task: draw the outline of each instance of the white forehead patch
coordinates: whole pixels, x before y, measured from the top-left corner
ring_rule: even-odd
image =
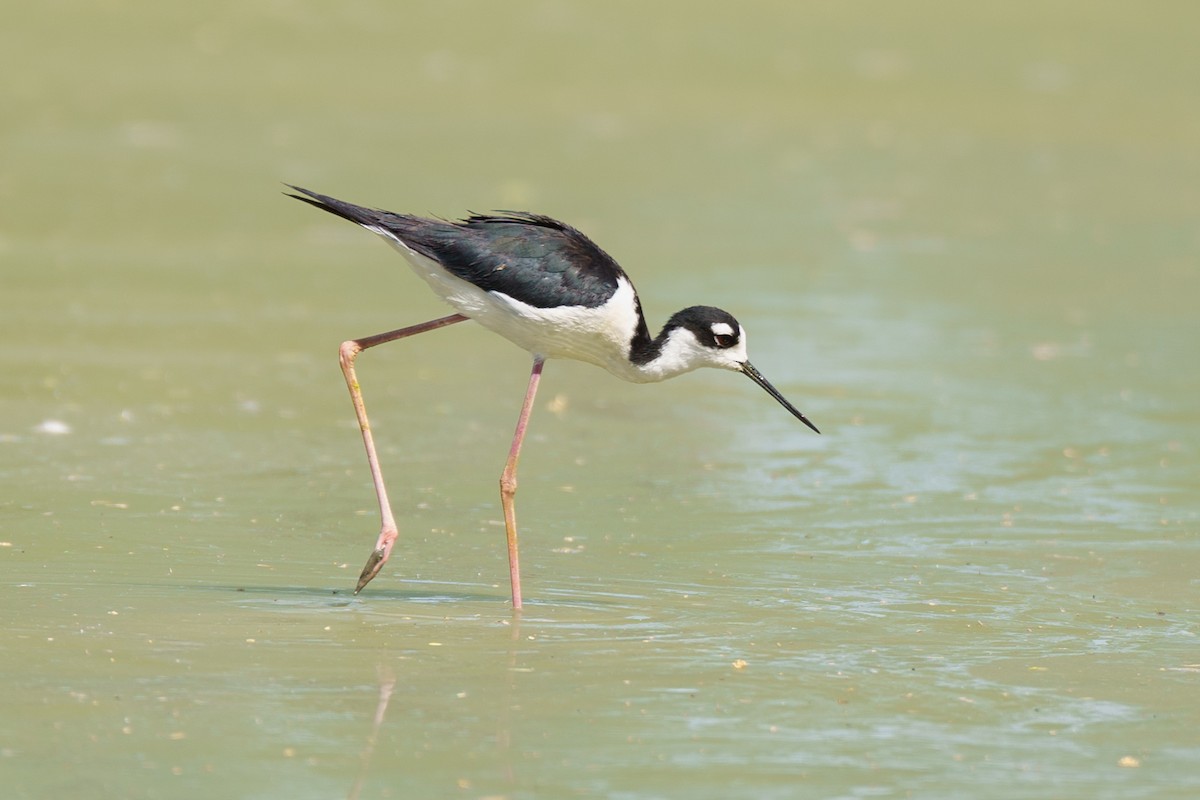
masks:
[[[716,336],[730,336],[734,334],[734,330],[728,323],[718,322],[711,325],[712,333]]]

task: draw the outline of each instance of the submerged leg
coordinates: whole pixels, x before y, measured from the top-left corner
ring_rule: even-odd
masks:
[[[520,609],[522,605],[520,582],[518,551],[518,535],[515,517],[514,499],[517,486],[516,470],[521,448],[544,363],[544,358],[535,356],[527,390],[510,449],[509,455],[500,480],[501,497],[505,523],[509,558],[513,609]]]
[[[349,390],[361,431],[380,509],[381,531],[375,548],[362,571],[354,593],[359,593],[379,572],[388,559],[398,533],[386,491],[359,383],[354,370],[354,361],[359,353],[369,348],[399,339],[433,330],[466,320],[466,316],[455,314],[412,326],[360,339],[342,342],[339,353],[341,368]]]

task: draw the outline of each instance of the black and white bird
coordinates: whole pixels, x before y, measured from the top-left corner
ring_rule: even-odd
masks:
[[[747,375],[814,432],[819,430],[763,377],[747,358],[745,330],[729,312],[709,306],[692,306],[673,314],[657,336],[651,336],[632,282],[616,261],[575,228],[546,216],[521,211],[471,216],[460,222],[429,219],[359,206],[291,185],[298,194],[288,195],[348,220],[382,237],[403,255],[413,269],[457,313],[421,324],[342,343],[340,361],[361,428],[379,504],[382,525],[379,539],[358,580],[356,594],[381,571],[398,536],[354,367],[354,359],[363,349],[471,319],[509,340],[533,355],[533,368],[500,485],[508,547],[513,608],[522,607],[514,501],[517,461],[544,363],[549,358],[567,358],[592,363],[625,380],[638,383],[661,381],[703,367],[726,369]]]

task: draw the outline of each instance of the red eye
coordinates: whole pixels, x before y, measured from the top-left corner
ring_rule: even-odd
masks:
[[[736,342],[735,337],[729,334],[714,334],[714,340],[718,347],[725,348],[733,346]]]

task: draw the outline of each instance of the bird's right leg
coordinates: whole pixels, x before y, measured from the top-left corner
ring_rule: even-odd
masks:
[[[354,361],[360,352],[375,346],[447,326],[468,319],[459,313],[405,328],[342,343],[339,352],[340,365],[349,390],[361,431],[380,509],[381,529],[376,546],[361,573],[354,594],[359,593],[380,571],[388,559],[398,533],[388,498],[365,407],[360,386],[354,369]]]

